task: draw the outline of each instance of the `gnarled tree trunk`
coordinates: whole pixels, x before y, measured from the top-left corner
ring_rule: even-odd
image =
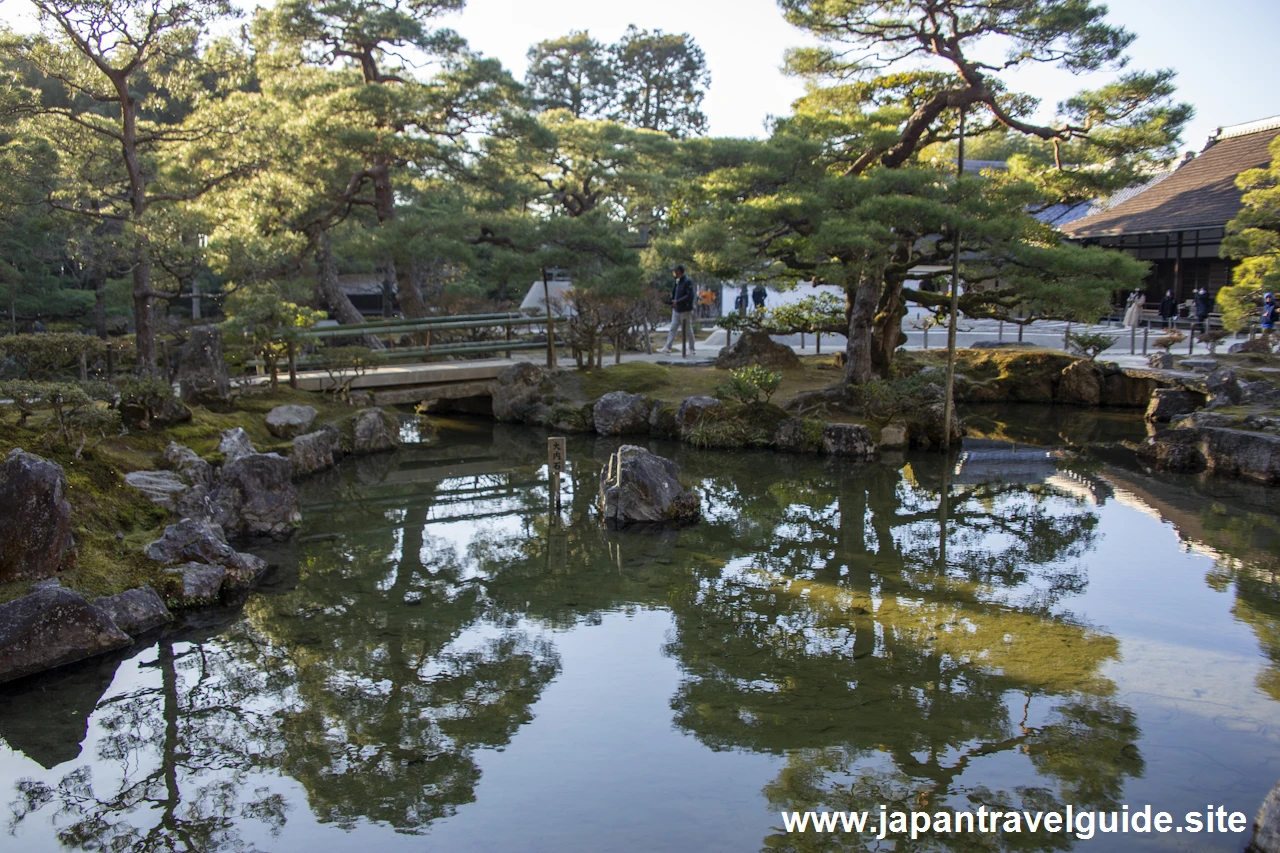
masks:
[[[881,283],[878,275],[863,271],[855,281],[846,282],[846,312],[849,322],[844,379],[847,384],[865,384],[873,379],[873,329]]]

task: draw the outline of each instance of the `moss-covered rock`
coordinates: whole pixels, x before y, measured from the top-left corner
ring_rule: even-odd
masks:
[[[555,430],[566,432],[591,432],[594,428],[593,406],[589,404],[578,406],[562,402],[557,402],[551,406],[547,416],[547,426]]]

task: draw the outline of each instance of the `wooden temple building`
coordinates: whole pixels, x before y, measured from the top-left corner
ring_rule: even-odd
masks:
[[[1180,303],[1190,299],[1195,288],[1206,287],[1212,296],[1229,283],[1234,262],[1220,257],[1220,245],[1228,222],[1240,212],[1242,194],[1234,182],[1241,172],[1271,164],[1270,144],[1280,133],[1280,116],[1218,130],[1198,155],[1188,158],[1164,178],[1148,183],[1145,188],[1090,214],[1058,227],[1068,238],[1086,245],[1098,245],[1122,250],[1152,264],[1147,282],[1147,302],[1159,302],[1166,290],[1172,290]]]

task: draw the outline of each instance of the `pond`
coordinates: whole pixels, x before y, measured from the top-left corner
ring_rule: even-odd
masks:
[[[914,454],[869,465],[804,455],[704,452],[654,441],[701,491],[705,521],[661,535],[602,531],[591,514],[598,470],[618,441],[571,438],[561,520],[549,516],[545,434],[483,422],[450,422],[431,440],[385,456],[357,459],[302,486],[304,525],[293,541],[254,548],[274,565],[269,581],[239,608],[202,611],[145,647],[0,688],[0,779],[6,848],[26,850],[391,851],[1242,850],[1248,833],[1097,833],[1087,842],[1059,831],[922,837],[895,842],[851,833],[787,833],[782,812],[839,811],[922,810],[1167,811],[1176,817],[1221,806],[1250,818],[1280,774],[1280,521],[1265,489],[1152,476],[1134,465],[990,440],[1072,445],[1074,433],[1114,441],[1142,432],[1136,419],[1036,421],[1027,428],[988,410],[985,433],[959,460]]]

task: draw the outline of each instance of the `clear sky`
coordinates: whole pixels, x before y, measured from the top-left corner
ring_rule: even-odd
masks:
[[[775,0],[648,0],[638,3],[611,3],[598,0],[469,0],[465,12],[445,19],[481,52],[496,57],[522,78],[530,44],[583,28],[605,43],[618,39],[629,22],[643,28],[690,33],[705,51],[713,82],[704,104],[714,136],[759,136],[767,116],[787,113],[790,102],[802,92],[802,84],[780,73],[784,50],[806,41],[806,35],[785,23]],[[1133,68],[1173,67],[1178,73],[1180,98],[1195,105],[1197,115],[1183,136],[1184,148],[1199,150],[1215,128],[1280,114],[1280,0],[1111,0],[1112,19],[1138,35],[1131,51]],[[1011,84],[1042,99],[1050,114],[1054,105],[1080,88],[1081,81],[1066,74],[1033,71]]]

